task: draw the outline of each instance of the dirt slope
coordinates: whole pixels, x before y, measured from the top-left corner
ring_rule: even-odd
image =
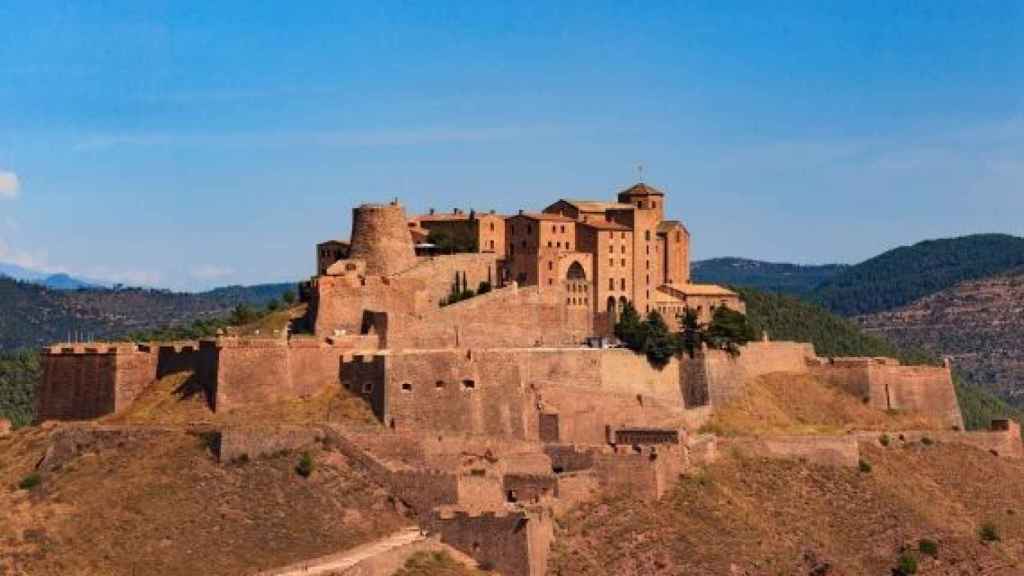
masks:
[[[884,412],[870,408],[853,396],[810,375],[776,373],[762,376],[747,383],[745,396],[729,405],[718,408],[702,430],[728,436],[772,434],[838,434],[858,430],[918,430],[935,429],[943,427],[921,415],[910,413]]]
[[[1001,460],[983,452],[962,446],[916,444],[906,448],[867,447],[863,457],[873,465],[871,473],[812,465],[795,461],[743,460],[731,455],[697,475],[689,477],[661,502],[646,503],[622,497],[582,506],[560,519],[551,572],[560,575],[667,575],[782,574],[850,576],[889,574],[904,547],[916,548],[919,538],[930,538],[939,541],[938,560],[917,553],[921,575],[1024,575],[1024,463]],[[976,533],[985,522],[992,522],[1003,541],[983,544]]]
[[[393,532],[410,523],[395,511],[385,493],[337,455],[314,452],[316,467],[310,479],[302,478],[294,471],[299,455],[293,454],[222,466],[215,461],[198,437],[181,432],[129,439],[119,445],[87,451],[56,471],[43,473],[41,485],[26,491],[17,486],[33,469],[45,451],[54,427],[24,429],[0,441],[0,546],[0,573],[42,575],[152,574],[171,575],[237,575],[333,553]]]
[[[920,347],[938,355],[947,355],[953,357],[954,367],[971,382],[985,386],[1019,406],[1024,406],[1024,300],[1024,273],[963,282],[953,287],[920,299],[896,310],[858,317],[856,321],[868,332],[880,335],[902,347]]]

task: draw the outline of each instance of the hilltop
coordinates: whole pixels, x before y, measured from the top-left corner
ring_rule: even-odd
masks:
[[[692,262],[692,274],[696,282],[751,287],[763,291],[797,295],[801,295],[809,293],[826,280],[835,276],[850,266],[842,264],[804,265],[770,262],[734,257],[723,257]]]
[[[810,298],[837,314],[848,316],[874,313],[901,307],[923,297],[951,287],[961,282],[999,275],[1024,266],[1024,238],[1001,234],[981,234],[953,238],[925,241],[891,250],[842,271],[818,285],[810,294]]]

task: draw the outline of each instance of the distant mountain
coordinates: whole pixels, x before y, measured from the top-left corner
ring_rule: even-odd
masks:
[[[861,315],[896,309],[928,295],[944,290],[964,281],[986,278],[1024,268],[1024,238],[1001,234],[980,234],[955,238],[924,241],[913,245],[893,249],[859,264],[844,269],[839,273],[825,280],[809,294],[810,298],[832,311],[845,316]]]
[[[226,316],[238,303],[260,306],[272,299],[279,298],[288,290],[296,290],[293,283],[269,284],[245,287],[232,286],[201,293],[177,293],[168,291],[136,288],[114,289],[83,288],[72,290],[57,290],[38,284],[0,277],[0,350],[39,346],[70,338],[91,339],[119,338],[131,333],[187,323],[199,319]]]
[[[111,283],[96,280],[76,278],[64,273],[57,273],[53,274],[27,268],[14,264],[0,263],[0,277],[6,277],[16,280],[42,285],[52,289],[61,290],[74,290],[82,288],[89,288],[112,287]]]
[[[796,295],[806,294],[826,280],[849,267],[841,264],[801,265],[786,263],[776,263],[733,257],[724,257],[692,262],[692,276],[696,282],[752,287],[764,291]]]

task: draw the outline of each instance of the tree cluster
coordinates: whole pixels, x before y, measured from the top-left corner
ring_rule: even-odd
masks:
[[[616,336],[627,348],[646,355],[653,366],[661,367],[668,363],[671,358],[684,352],[692,356],[702,345],[726,351],[733,355],[740,354],[740,347],[755,338],[755,333],[743,314],[723,306],[716,309],[710,323],[700,324],[696,312],[688,309],[680,318],[681,331],[672,333],[659,312],[651,311],[642,319],[631,303],[626,303],[614,330]]]

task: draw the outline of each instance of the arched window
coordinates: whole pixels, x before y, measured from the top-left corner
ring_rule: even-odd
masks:
[[[575,260],[570,266],[567,272],[567,279],[572,280],[586,280],[586,274],[584,269],[580,263]]]

